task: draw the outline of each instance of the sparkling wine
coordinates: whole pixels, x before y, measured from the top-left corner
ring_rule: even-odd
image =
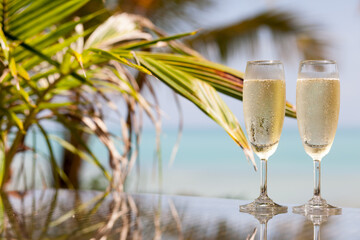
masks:
[[[300,134],[306,153],[314,159],[319,160],[329,152],[335,136],[339,114],[340,102],[340,83],[338,78],[307,78],[305,79],[298,79],[296,91],[296,102],[298,125]]]
[[[285,113],[285,91],[286,93],[285,81],[278,79],[246,79],[244,82],[243,101],[243,105],[246,129],[250,142],[255,153],[262,159],[268,159],[275,151],[278,145],[282,129]]]

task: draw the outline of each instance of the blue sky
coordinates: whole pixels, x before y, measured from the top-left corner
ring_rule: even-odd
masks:
[[[338,62],[340,74],[341,88],[341,109],[339,123],[339,127],[360,127],[360,117],[358,103],[360,103],[360,24],[360,1],[349,0],[345,1],[337,0],[330,1],[322,0],[313,1],[309,0],[300,1],[284,0],[267,1],[263,0],[222,0],[215,3],[212,7],[200,12],[198,18],[200,23],[195,27],[204,28],[224,24],[254,15],[268,8],[273,8],[279,10],[288,10],[297,14],[300,20],[305,23],[318,24],[321,28],[320,34],[329,41],[330,45],[329,52],[330,57]],[[226,63],[226,65],[244,72],[247,60],[260,59],[279,59],[283,61],[285,67],[287,90],[287,99],[295,104],[296,79],[298,64],[301,58],[295,54],[291,59],[282,59],[272,47],[269,43],[266,32],[259,34],[263,37],[260,43],[259,50],[255,55],[251,55],[245,52],[240,52],[231,57]],[[186,100],[181,99],[185,122],[185,127],[190,128],[194,127],[211,128],[219,127],[192,104]],[[173,96],[166,87],[159,83],[157,89],[160,99],[161,107],[166,114],[164,118],[164,127],[172,127],[177,125],[178,119],[177,111],[174,102],[167,100]],[[225,96],[224,98],[243,126],[242,103]],[[283,127],[296,127],[296,121],[292,119],[286,119]]]

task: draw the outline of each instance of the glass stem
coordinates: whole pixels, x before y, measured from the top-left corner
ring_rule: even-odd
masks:
[[[267,159],[261,159],[261,165],[260,169],[261,173],[260,172],[261,180],[260,195],[263,196],[267,196]]]
[[[320,240],[320,225],[318,224],[314,224],[314,234],[313,239],[316,240]]]
[[[259,240],[267,240],[267,223],[261,223],[260,226],[260,236]]]
[[[320,181],[321,175],[321,160],[314,160],[314,197],[320,197],[320,189],[321,179]]]

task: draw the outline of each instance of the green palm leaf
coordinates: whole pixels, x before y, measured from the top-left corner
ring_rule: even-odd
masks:
[[[69,1],[59,0],[44,0],[30,1],[22,7],[15,11],[7,8],[15,5],[18,9],[18,1],[14,1],[1,0],[0,17],[3,23],[2,28],[6,34],[11,35],[23,40],[39,33],[68,16],[85,4],[89,0],[73,0]],[[10,5],[12,1],[13,5]]]
[[[67,35],[73,31],[76,25],[85,23],[90,20],[98,16],[105,11],[101,10],[86,16],[74,21],[70,21],[60,25],[53,30],[35,37],[30,38],[25,41],[27,44],[35,47],[38,49],[46,49],[54,44],[62,37]],[[24,51],[24,48],[20,46],[19,48],[14,49],[13,54],[16,61],[22,61],[28,57],[32,56],[32,53],[28,51]],[[77,34],[80,35],[82,34]]]
[[[4,36],[9,40],[15,41],[19,46],[12,51],[16,63],[20,61],[24,62],[22,65],[27,71],[44,61],[58,68],[61,67],[59,63],[51,58],[58,52],[61,51],[79,38],[85,36],[93,31],[91,28],[82,33],[71,36],[67,38],[62,42],[58,42],[59,37],[63,36],[73,30],[76,25],[90,20],[104,12],[104,9],[72,22],[71,21],[58,26],[54,31],[44,31],[73,13],[90,0],[73,0],[69,1],[63,0],[38,0],[36,1],[0,0],[0,25]],[[71,75],[82,82],[86,82],[86,79],[72,72]],[[10,73],[5,79],[5,81],[10,79]]]

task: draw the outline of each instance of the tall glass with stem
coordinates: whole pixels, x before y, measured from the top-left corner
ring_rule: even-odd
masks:
[[[260,196],[251,203],[240,206],[240,211],[245,212],[279,212],[286,211],[287,207],[276,204],[268,197],[267,190],[267,162],[269,157],[276,151],[279,141],[282,129],[285,113],[285,95],[286,89],[284,77],[284,72],[282,62],[270,60],[268,61],[249,61],[246,68],[244,81],[243,98],[243,102],[244,116],[247,134],[253,150],[261,160],[260,172],[261,178]]]
[[[330,150],[335,136],[340,108],[340,84],[337,66],[335,61],[327,60],[308,60],[300,62],[296,91],[296,102],[298,127],[305,151],[313,159],[314,167],[314,192],[313,197],[304,205],[293,208],[294,212],[313,212],[321,214],[334,213],[340,213],[341,209],[330,205],[320,196],[320,180],[321,160]]]

